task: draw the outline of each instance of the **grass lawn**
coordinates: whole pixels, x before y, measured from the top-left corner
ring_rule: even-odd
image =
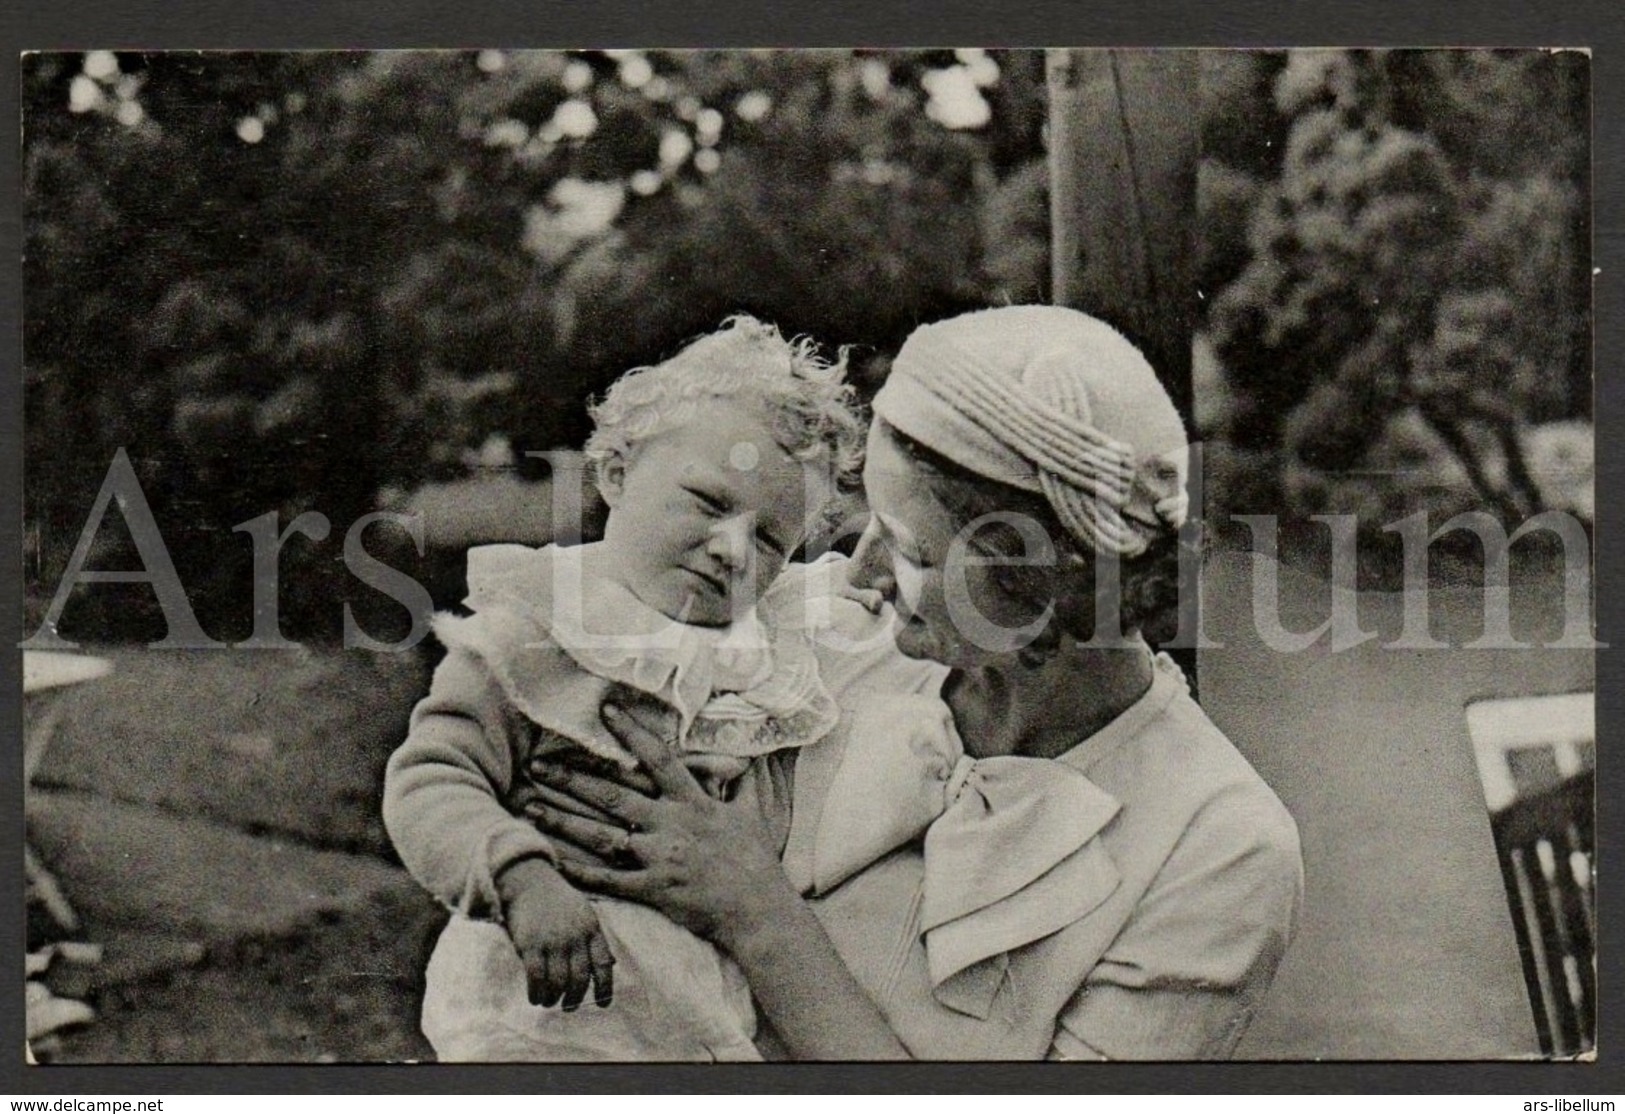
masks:
[[[95,793],[118,800],[153,805],[188,816],[207,817],[244,830],[277,833],[317,847],[391,855],[379,815],[383,767],[391,751],[404,738],[409,710],[427,685],[427,671],[419,654],[352,651],[161,651],[136,648],[90,648],[116,663],[110,677],[62,694],[64,719],[37,773],[35,784]]]
[[[409,710],[428,682],[419,655],[329,651],[199,652],[92,647],[116,663],[111,677],[62,693],[62,721],[35,779],[41,791],[30,810],[31,838],[85,921],[82,937],[105,945],[104,962],[92,968],[58,965],[49,976],[58,992],[88,999],[100,1016],[45,1050],[57,1062],[394,1061],[429,1057],[416,1025],[421,973],[443,913],[395,864],[378,814],[384,762],[405,733]]]

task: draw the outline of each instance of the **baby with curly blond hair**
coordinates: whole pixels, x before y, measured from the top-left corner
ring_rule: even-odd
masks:
[[[587,453],[609,512],[602,541],[574,547],[486,546],[468,552],[468,616],[438,615],[434,630],[449,650],[387,771],[383,814],[402,861],[420,882],[454,911],[427,969],[423,1027],[441,1060],[751,1059],[757,1057],[751,993],[735,967],[710,946],[644,906],[583,897],[556,870],[556,849],[525,817],[525,803],[547,795],[534,773],[548,762],[635,763],[599,720],[605,701],[652,706],[665,720],[667,738],[707,790],[733,807],[756,808],[787,833],[790,807],[789,755],[828,734],[839,718],[805,621],[806,579],[786,566],[837,492],[857,472],[864,430],[839,363],[823,361],[810,341],[786,341],[774,327],[738,316],[665,362],[623,375],[596,407]],[[598,1005],[611,1009],[579,1009],[591,989]]]

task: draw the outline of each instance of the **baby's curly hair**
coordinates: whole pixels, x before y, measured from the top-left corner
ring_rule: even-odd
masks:
[[[827,461],[839,490],[851,490],[858,482],[866,430],[852,387],[844,381],[847,355],[843,348],[834,363],[820,356],[817,344],[807,336],[786,340],[775,327],[745,314],[728,318],[718,330],[694,340],[674,356],[658,365],[632,369],[613,383],[600,401],[588,408],[595,427],[584,448],[597,478],[616,455],[628,460],[639,442],[692,417],[708,400],[745,399],[762,404],[777,442],[794,458],[808,462]]]

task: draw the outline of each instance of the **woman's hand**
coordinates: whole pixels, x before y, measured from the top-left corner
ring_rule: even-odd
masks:
[[[641,763],[659,795],[651,795],[609,779],[548,763],[534,771],[546,789],[526,805],[526,813],[545,834],[588,855],[560,855],[559,869],[572,883],[594,892],[631,900],[653,907],[692,931],[732,951],[734,942],[797,905],[800,900],[779,865],[774,837],[755,810],[726,806],[708,796],[670,747],[634,714],[610,704],[603,709],[606,726]]]
[[[576,886],[646,904],[723,948],[740,964],[755,998],[795,1058],[833,1060],[907,1058],[907,1051],[841,960],[810,908],[804,904],[778,863],[780,842],[756,810],[724,805],[708,796],[665,741],[634,713],[609,705],[604,710],[605,725],[641,763],[654,783],[654,794],[599,776],[548,764],[533,771],[544,784],[525,811],[555,841],[559,870]]]

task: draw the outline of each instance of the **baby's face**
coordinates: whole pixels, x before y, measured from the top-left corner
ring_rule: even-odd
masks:
[[[658,433],[637,444],[629,461],[617,461],[604,470],[601,486],[610,509],[602,551],[609,567],[603,570],[665,616],[696,625],[721,627],[749,610],[804,538],[811,516],[833,493],[833,483],[814,465],[798,461],[778,445],[765,418],[753,407],[737,400],[715,400],[696,418]]]

